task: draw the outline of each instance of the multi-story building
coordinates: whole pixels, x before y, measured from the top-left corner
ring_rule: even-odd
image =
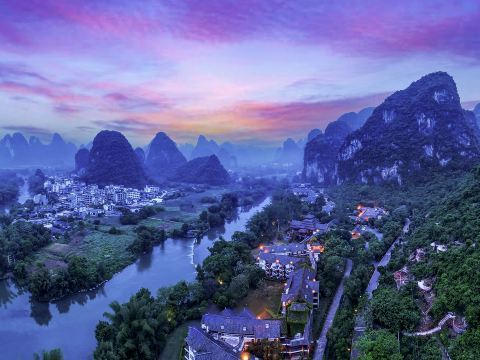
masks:
[[[215,340],[220,340],[228,344],[238,353],[242,352],[251,341],[263,340],[273,341],[278,340],[282,337],[281,332],[282,324],[282,320],[271,319],[267,320],[257,319],[254,314],[247,309],[245,309],[238,314],[229,309],[226,309],[219,314],[204,314],[201,321],[201,328],[207,333],[211,334]]]
[[[298,266],[303,263],[308,263],[308,257],[297,257],[286,255],[269,253],[264,252],[260,252],[257,257],[257,265],[265,271],[266,276],[270,278],[279,280],[283,280],[287,279],[291,272]]]
[[[187,336],[185,340],[184,356],[183,360],[236,360],[240,359],[240,354],[234,352],[230,346],[220,341],[216,340],[209,334],[195,327],[189,327]]]
[[[316,271],[312,268],[305,266],[301,266],[290,274],[287,281],[281,298],[282,306],[282,313],[285,315],[289,306],[296,302],[304,302],[313,308],[317,308],[319,304],[319,283],[316,279]]]

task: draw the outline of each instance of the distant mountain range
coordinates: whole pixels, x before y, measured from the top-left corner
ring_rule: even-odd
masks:
[[[36,136],[31,136],[28,141],[23,134],[16,132],[11,135],[7,133],[0,141],[0,166],[5,168],[12,167],[43,166],[73,166],[76,147],[74,144],[65,142],[61,136],[57,133],[53,134],[52,139],[49,144],[43,144]]]
[[[335,174],[337,155],[340,148],[344,140],[349,134],[363,125],[372,113],[374,109],[373,107],[368,107],[357,113],[353,112],[346,113],[342,115],[336,120],[328,124],[324,133],[319,132],[312,130],[308,137],[312,139],[305,145],[303,163],[304,161],[303,174],[304,178],[316,183],[332,184],[335,180]]]
[[[149,183],[172,181],[201,184],[222,185],[230,182],[230,176],[220,162],[216,155],[197,158],[188,162],[172,140],[163,132],[157,133],[149,145],[146,155],[142,148],[133,149],[129,142],[120,132],[103,130],[95,136],[91,150],[82,147],[75,156],[75,170],[86,182],[104,186],[109,184],[122,185],[129,187],[140,188]]]
[[[303,144],[295,142],[293,139],[289,138],[285,140],[281,147],[277,149],[274,160],[276,163],[292,165],[301,165],[303,158]]]
[[[345,118],[341,118],[327,127],[324,136],[318,136],[306,145],[304,160],[304,177],[308,180],[326,184],[348,182],[373,183],[392,182],[398,184],[423,177],[429,177],[434,172],[469,168],[480,159],[480,132],[474,112],[462,110],[454,79],[443,71],[428,75],[413,83],[406,89],[395,93],[389,97],[371,113],[364,125],[352,132],[345,124]],[[368,114],[364,112],[362,119]]]
[[[192,159],[211,156],[212,155],[216,155],[224,167],[231,169],[238,167],[237,158],[235,155],[236,149],[231,143],[227,142],[218,145],[213,139],[209,140],[203,135],[199,135],[196,143],[187,159]]]

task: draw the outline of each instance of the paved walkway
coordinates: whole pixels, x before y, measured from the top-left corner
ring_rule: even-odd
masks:
[[[366,291],[368,299],[371,300],[373,295],[373,292],[377,289],[379,284],[380,272],[378,271],[378,267],[385,267],[389,262],[391,258],[391,254],[395,246],[399,243],[402,238],[402,235],[408,234],[410,227],[410,220],[411,219],[407,218],[403,228],[403,234],[398,237],[392,244],[388,249],[380,261],[373,263],[375,270],[371,277],[368,285]],[[352,347],[350,359],[356,359],[360,356],[360,352],[357,346],[357,340],[364,335],[366,329],[364,316],[363,311],[357,315],[355,321],[355,325],[352,340]]]
[[[347,258],[347,262],[343,277],[338,287],[331,305],[328,312],[320,337],[317,341],[317,346],[313,358],[315,360],[322,360],[326,348],[327,342],[327,334],[332,325],[342,297],[344,292],[344,283],[345,279],[349,277],[352,269],[352,260]]]
[[[441,319],[436,327],[427,331],[411,333],[406,332],[402,333],[406,336],[426,336],[434,334],[442,330],[442,328],[448,320],[457,318],[455,317],[457,316],[453,313],[449,312],[445,317]]]

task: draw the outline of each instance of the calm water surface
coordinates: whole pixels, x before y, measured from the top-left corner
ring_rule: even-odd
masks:
[[[0,281],[0,359],[32,359],[32,353],[46,349],[61,348],[66,360],[75,359],[91,359],[96,343],[94,336],[94,329],[104,312],[109,310],[109,304],[115,300],[125,302],[142,287],[148,288],[154,295],[159,287],[172,285],[182,280],[191,281],[195,278],[194,264],[200,263],[208,254],[208,247],[221,236],[228,240],[234,232],[243,230],[250,217],[270,202],[270,197],[258,205],[240,212],[235,219],[220,229],[210,232],[197,243],[192,240],[179,240],[169,239],[163,244],[154,248],[153,252],[145,255],[116,275],[112,279],[97,290],[71,296],[53,303],[31,303],[29,293],[20,291],[10,281]]]

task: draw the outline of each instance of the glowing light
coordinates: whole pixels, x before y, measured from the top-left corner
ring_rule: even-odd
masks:
[[[242,352],[241,356],[241,360],[249,360],[250,358],[250,354],[247,352]]]

